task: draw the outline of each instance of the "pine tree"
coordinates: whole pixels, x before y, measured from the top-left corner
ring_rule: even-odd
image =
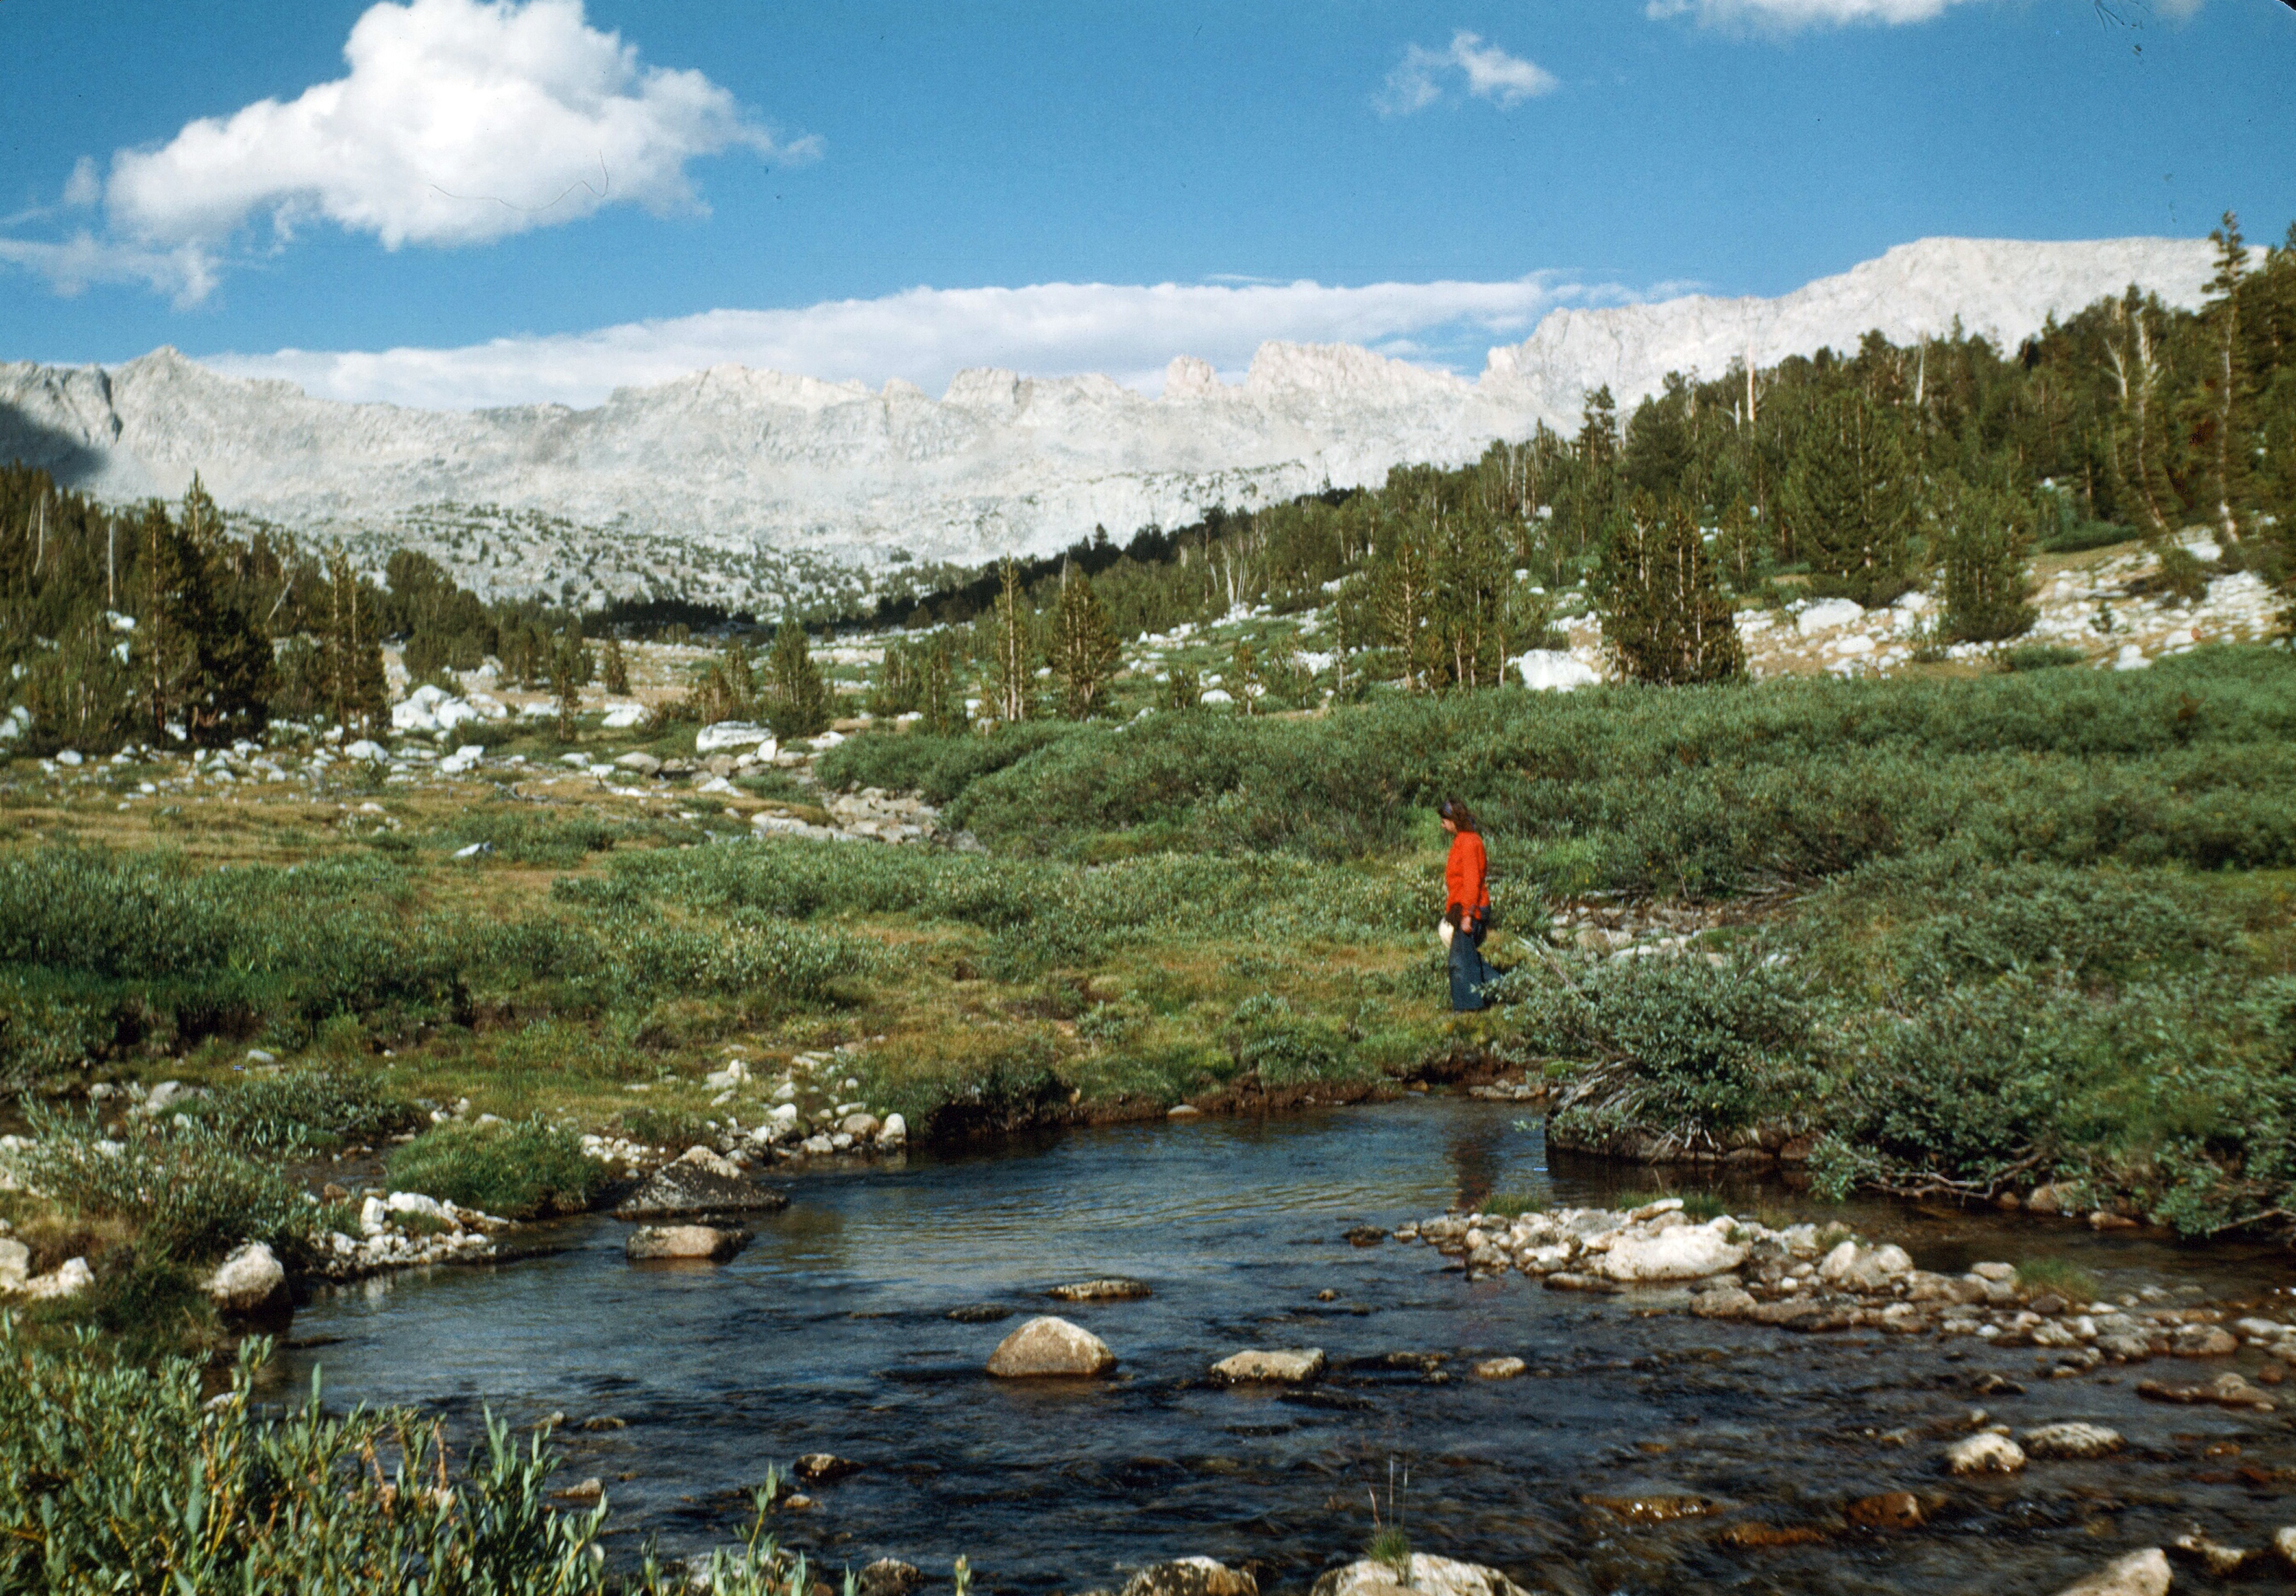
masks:
[[[1071,563],[1065,569],[1054,611],[1051,662],[1054,677],[1062,688],[1063,714],[1070,719],[1083,720],[1105,708],[1109,683],[1121,659],[1121,648],[1089,577]]]
[[[830,694],[810,655],[809,641],[803,627],[794,618],[786,618],[777,629],[768,666],[769,687],[767,718],[777,739],[785,741],[816,736],[828,730],[832,718]]]
[[[1815,413],[1790,466],[1784,492],[1784,512],[1793,523],[1797,548],[1820,578],[1814,587],[1851,598],[1869,610],[1889,602],[1913,586],[1915,467],[1890,409],[1854,387],[1839,392]]]
[[[328,554],[328,626],[322,642],[322,665],[332,720],[346,733],[374,731],[388,711],[389,694],[379,629],[373,605],[346,552],[339,545]]]
[[[1752,511],[1742,495],[1734,496],[1721,519],[1716,545],[1717,556],[1733,590],[1742,593],[1750,589],[1762,561],[1762,551]]]
[[[552,655],[551,684],[556,712],[556,730],[559,741],[570,744],[578,740],[577,716],[581,704],[578,675],[579,648],[562,634]]]
[[[920,730],[931,735],[953,736],[969,730],[969,716],[963,694],[954,640],[946,634],[936,637],[925,651],[919,675],[916,707],[921,716]]]
[[[2038,614],[2026,598],[2034,506],[2008,493],[1954,483],[1949,487],[1939,511],[1939,536],[1945,603],[1944,626],[1948,637],[1959,642],[1998,642],[2021,634],[2031,627]]]
[[[1257,714],[1258,700],[1265,689],[1258,654],[1247,638],[1239,637],[1233,647],[1228,666],[1222,684],[1232,699],[1238,713],[1249,716]]]
[[[1638,493],[1605,547],[1601,577],[1603,641],[1619,669],[1637,680],[1667,685],[1725,681],[1744,674],[1744,651],[1730,604],[1723,595],[1691,507],[1677,497],[1660,503]]]
[[[1507,550],[1488,521],[1464,512],[1447,515],[1439,526],[1439,565],[1431,616],[1433,675],[1452,685],[1469,690],[1497,685],[1504,678],[1512,641],[1508,621],[1513,584]]]
[[[627,667],[620,637],[617,633],[609,636],[605,647],[603,661],[604,688],[609,694],[619,697],[627,696],[630,691]]]
[[[1198,672],[1175,664],[1168,669],[1164,685],[1163,700],[1164,708],[1177,711],[1200,708],[1202,689]]]
[[[1401,656],[1405,690],[1414,692],[1431,686],[1435,640],[1430,634],[1431,616],[1436,602],[1437,575],[1431,530],[1414,517],[1398,515],[1384,530],[1381,545],[1374,554],[1370,580],[1370,601],[1382,634]]]
[[[1017,563],[1009,556],[1002,562],[999,590],[989,627],[990,657],[988,675],[988,710],[993,718],[1012,724],[1028,719],[1033,650],[1030,644],[1030,628],[1025,597],[1021,590]]]

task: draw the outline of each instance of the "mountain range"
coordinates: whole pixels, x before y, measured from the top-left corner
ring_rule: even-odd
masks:
[[[1552,311],[1522,343],[1494,348],[1473,381],[1347,345],[1262,344],[1241,384],[1225,384],[1205,361],[1177,356],[1156,398],[1095,374],[1034,378],[996,368],[962,371],[938,400],[898,378],[880,389],[728,365],[616,393],[594,409],[538,404],[456,413],[313,398],[288,381],[223,376],[167,348],[113,367],[0,364],[0,457],[44,464],[65,483],[114,500],[179,493],[195,470],[226,509],[372,552],[397,543],[427,547],[480,590],[589,599],[649,591],[746,602],[788,590],[791,561],[868,566],[892,557],[977,561],[1007,552],[1046,552],[1103,526],[1120,539],[1144,523],[1184,524],[1214,503],[1243,508],[1328,487],[1376,483],[1394,463],[1471,460],[1494,438],[1522,438],[1541,421],[1571,432],[1588,389],[1607,383],[1625,411],[1676,370],[1718,376],[1734,360],[1762,365],[1826,347],[1847,350],[1874,328],[1899,342],[1961,326],[2011,347],[2046,322],[2133,284],[2177,306],[2196,307],[2213,265],[2206,241],[2151,238],[2054,242],[1929,238],[1775,299],[1691,297],[1625,307]]]

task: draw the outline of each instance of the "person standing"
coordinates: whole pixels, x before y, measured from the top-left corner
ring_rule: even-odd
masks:
[[[1487,853],[1471,810],[1461,800],[1446,798],[1437,809],[1440,824],[1451,839],[1446,868],[1447,904],[1440,930],[1448,953],[1452,1004],[1455,1011],[1474,1011],[1485,1007],[1481,989],[1491,972],[1479,953],[1490,920]]]

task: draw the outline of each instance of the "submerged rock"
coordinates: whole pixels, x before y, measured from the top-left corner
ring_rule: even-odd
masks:
[[[1145,1299],[1152,1296],[1152,1289],[1142,1281],[1117,1277],[1111,1277],[1065,1284],[1050,1289],[1046,1295],[1063,1301],[1082,1302]]]
[[[1029,1378],[1093,1376],[1114,1367],[1118,1359],[1101,1338],[1064,1320],[1051,1315],[1034,1318],[1007,1336],[993,1352],[986,1365],[988,1373],[999,1378]]]
[[[2025,1451],[2032,1457],[2087,1460],[2104,1456],[2120,1450],[2124,1444],[2121,1435],[2107,1428],[2085,1422],[2070,1421],[2047,1425],[2026,1431],[2021,1440]]]
[[[1905,1532],[1921,1526],[1927,1516],[1922,1500],[1910,1491],[1894,1491],[1862,1498],[1849,1503],[1844,1510],[1845,1518],[1854,1527]]]
[[[824,1483],[844,1477],[861,1471],[863,1464],[825,1452],[801,1455],[797,1459],[794,1470],[796,1477],[808,1484]]]
[[[626,1242],[626,1256],[632,1261],[687,1260],[726,1261],[739,1254],[753,1238],[748,1230],[694,1224],[661,1226],[641,1226],[631,1232]]]
[[[1317,1379],[1326,1368],[1326,1356],[1321,1348],[1267,1350],[1249,1349],[1235,1354],[1213,1364],[1210,1373],[1226,1383],[1263,1383],[1307,1384]]]
[[[914,1566],[887,1557],[872,1562],[862,1570],[857,1581],[858,1596],[909,1596],[925,1584],[922,1572]]]
[[[949,1311],[946,1317],[955,1322],[968,1323],[995,1322],[1012,1316],[1018,1311],[1009,1305],[999,1304],[972,1304],[960,1306]]]
[[[1966,1437],[1948,1449],[1944,1458],[1950,1471],[1956,1475],[2006,1474],[2021,1471],[2026,1465],[2026,1454],[2018,1444],[2005,1436],[1986,1432]]]
[[[1527,1365],[1522,1358],[1513,1356],[1499,1356],[1479,1361],[1473,1366],[1473,1372],[1478,1378],[1496,1380],[1517,1378],[1526,1371]]]

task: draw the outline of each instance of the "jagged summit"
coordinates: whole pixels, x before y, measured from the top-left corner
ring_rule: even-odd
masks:
[[[179,492],[195,469],[223,503],[308,531],[381,535],[417,506],[495,504],[724,551],[805,550],[862,559],[890,550],[961,561],[1059,546],[1100,525],[1120,536],[1148,521],[1181,524],[1210,505],[1264,503],[1327,486],[1374,482],[1397,462],[1472,459],[1493,437],[1522,438],[1541,420],[1569,431],[1587,389],[1605,382],[1626,407],[1677,369],[1718,375],[1734,358],[1761,364],[1826,346],[1847,349],[1871,328],[1900,341],[1961,325],[2011,344],[2062,315],[2134,283],[2178,305],[2197,305],[2211,266],[2206,242],[2154,238],[2059,243],[1929,238],[1774,299],[1687,297],[1656,304],[1552,312],[1522,343],[1494,348],[1473,382],[1346,344],[1263,343],[1241,383],[1225,383],[1204,360],[1176,356],[1156,399],[1095,374],[1042,378],[990,367],[959,372],[938,401],[898,378],[875,393],[862,384],[725,364],[613,395],[591,410],[544,403],[457,413],[314,399],[286,381],[224,377],[168,346],[113,368],[0,364],[0,459],[28,458],[73,484],[115,499]]]

